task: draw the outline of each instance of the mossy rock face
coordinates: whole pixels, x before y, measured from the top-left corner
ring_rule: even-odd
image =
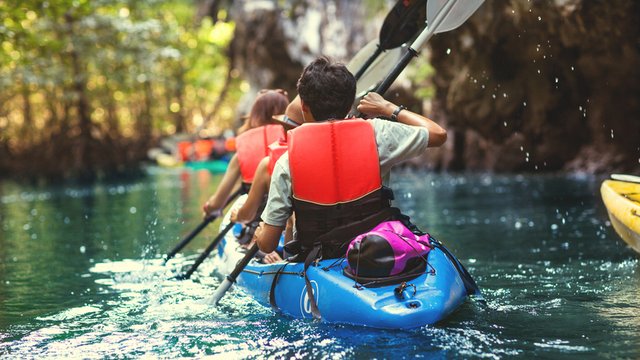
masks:
[[[614,2],[578,0],[556,1],[488,1],[466,23],[456,30],[434,36],[430,41],[432,63],[436,70],[437,99],[447,117],[449,128],[461,132],[472,131],[476,136],[455,137],[460,141],[471,138],[475,140],[456,147],[455,162],[462,168],[479,164],[486,169],[505,171],[536,170],[588,170],[606,172],[614,169],[631,171],[640,169],[640,82],[634,79],[640,79],[640,27],[640,3],[633,0],[623,0]],[[521,153],[520,162],[507,155],[508,161],[501,161],[505,151],[513,151],[517,142],[516,151]],[[592,153],[601,153],[604,158],[616,161],[595,160]],[[479,147],[478,136],[482,141],[482,152]]]

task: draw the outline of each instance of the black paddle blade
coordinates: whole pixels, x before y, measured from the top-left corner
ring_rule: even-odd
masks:
[[[399,0],[386,17],[380,31],[379,37],[380,41],[379,45],[382,50],[392,49],[398,47],[412,39],[424,27],[426,19],[426,0]]]

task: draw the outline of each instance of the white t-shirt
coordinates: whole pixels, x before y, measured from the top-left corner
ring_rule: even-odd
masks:
[[[422,154],[427,149],[429,134],[426,128],[402,124],[380,119],[369,120],[373,127],[377,146],[380,168],[380,173],[385,184],[388,182],[388,176],[392,166]],[[272,174],[267,204],[262,214],[263,222],[273,226],[285,226],[287,219],[292,215],[292,192],[288,153],[284,153],[276,163]]]

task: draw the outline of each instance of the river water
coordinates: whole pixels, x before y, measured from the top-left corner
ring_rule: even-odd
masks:
[[[160,257],[201,221],[200,207],[220,178],[203,171],[150,168],[146,177],[125,182],[81,186],[37,187],[11,182],[0,183],[0,356],[15,358],[45,357],[104,358],[210,356],[224,358],[366,358],[461,357],[509,358],[515,356],[554,358],[619,357],[640,358],[640,276],[638,256],[619,239],[610,225],[599,195],[600,180],[594,177],[470,175],[446,175],[404,170],[393,173],[397,202],[416,223],[446,244],[463,262],[483,290],[487,306],[469,300],[448,319],[436,325],[408,331],[392,331],[291,319],[263,306],[240,291],[231,291],[216,309],[204,304],[221,279],[211,262],[205,262],[191,280],[179,281],[170,278],[188,266],[216,233],[217,224],[210,225],[176,260],[163,267]]]

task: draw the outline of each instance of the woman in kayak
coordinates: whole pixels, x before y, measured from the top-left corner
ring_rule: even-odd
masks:
[[[246,200],[241,207],[232,211],[231,216],[231,221],[246,224],[259,220],[257,218],[266,203],[271,177],[276,161],[287,151],[286,134],[285,136],[269,146],[269,156],[262,159],[257,168],[254,179]],[[291,128],[293,123],[298,124],[302,122],[302,116],[299,97],[296,97],[287,107],[284,115],[274,116],[275,119],[283,125],[287,129]],[[276,251],[266,254],[263,260],[266,263],[271,263],[283,260]],[[288,223],[285,239],[287,241],[292,238],[291,227],[291,222]]]
[[[261,251],[268,253],[276,249],[280,236],[291,214],[295,211],[296,238],[286,246],[287,253],[297,254],[291,261],[303,261],[308,264],[319,256],[325,259],[343,257],[350,240],[384,221],[402,218],[398,210],[390,207],[390,190],[383,186],[383,179],[387,180],[392,166],[424,153],[428,148],[442,145],[446,140],[446,131],[430,119],[389,102],[376,93],[370,93],[361,100],[357,110],[375,119],[370,120],[354,119],[342,120],[350,110],[355,96],[355,79],[345,66],[321,57],[310,63],[303,71],[297,85],[304,124],[289,132],[288,151],[276,162],[272,177],[268,201],[255,237]]]
[[[236,138],[236,152],[229,162],[227,169],[215,193],[203,204],[204,218],[214,213],[221,211],[229,195],[240,179],[245,193],[249,190],[258,164],[268,153],[267,146],[275,141],[284,134],[282,126],[273,123],[272,116],[283,113],[289,103],[288,97],[285,91],[279,89],[275,90],[264,90],[260,92],[253,105],[248,118],[243,126],[249,128]]]

